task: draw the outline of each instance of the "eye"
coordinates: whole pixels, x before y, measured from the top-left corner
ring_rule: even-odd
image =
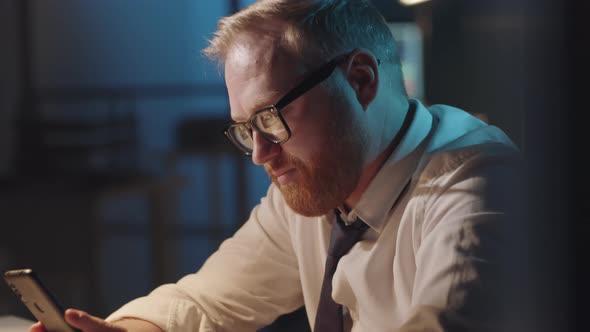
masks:
[[[242,140],[245,141],[250,139],[251,135],[250,130],[244,126],[240,126],[239,129],[239,134]]]
[[[259,120],[262,125],[264,128],[268,128],[274,125],[275,125],[278,120],[278,117],[273,114],[269,112],[268,112],[261,114],[261,115]]]

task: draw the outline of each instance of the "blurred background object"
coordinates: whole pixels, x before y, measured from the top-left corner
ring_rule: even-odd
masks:
[[[207,257],[246,220],[249,212],[265,192],[270,181],[264,173],[225,141],[222,130],[229,118],[229,107],[223,77],[217,67],[200,55],[219,18],[235,12],[254,1],[238,0],[202,1],[111,0],[95,1],[59,0],[0,0],[0,206],[2,225],[0,232],[0,269],[31,268],[37,270],[65,305],[78,307],[103,316],[159,284],[177,280],[181,275],[197,271]],[[552,0],[434,0],[407,6],[396,0],[372,0],[386,18],[399,44],[409,94],[429,104],[445,103],[457,106],[505,130],[524,152],[532,166],[527,175],[530,185],[528,232],[521,235],[531,261],[525,262],[528,280],[520,331],[573,331],[578,295],[585,288],[574,282],[585,246],[575,241],[575,235],[587,234],[587,224],[578,223],[587,193],[584,164],[577,159],[583,140],[575,108],[583,93],[578,85],[581,43],[576,38],[588,29],[582,25],[584,12],[576,2]],[[279,319],[264,331],[309,331],[303,309]],[[4,285],[0,285],[0,315],[30,316]]]

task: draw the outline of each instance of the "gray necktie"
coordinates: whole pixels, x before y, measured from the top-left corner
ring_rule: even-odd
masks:
[[[315,322],[314,332],[339,332],[343,331],[343,320],[342,305],[335,303],[332,297],[332,279],[338,263],[341,257],[346,254],[355,243],[359,241],[363,233],[368,229],[368,225],[357,219],[353,224],[346,226],[340,216],[340,212],[335,209],[336,221],[333,225],[329,247],[325,266],[325,270],[320,299]]]

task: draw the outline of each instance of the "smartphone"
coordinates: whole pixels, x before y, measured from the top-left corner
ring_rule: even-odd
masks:
[[[36,273],[30,269],[22,269],[20,270],[13,270],[5,272],[4,278],[8,285],[36,319],[42,323],[48,332],[76,332],[78,331],[67,324],[64,318],[64,309],[53,295],[43,283]]]

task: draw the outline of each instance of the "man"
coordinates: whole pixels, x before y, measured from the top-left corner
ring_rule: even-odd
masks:
[[[128,303],[104,321],[75,309],[65,313],[70,324],[85,331],[253,331],[271,323],[275,318],[305,305],[309,321],[315,331],[400,331],[485,330],[502,321],[500,294],[505,288],[502,249],[507,242],[504,230],[516,199],[516,190],[504,191],[508,183],[515,183],[516,148],[498,128],[487,125],[459,109],[441,105],[428,108],[406,96],[397,47],[381,15],[364,0],[333,1],[263,0],[219,22],[219,28],[205,54],[223,63],[233,122],[225,132],[232,142],[267,172],[274,182],[242,228],[213,254],[198,273],[186,276],[175,284],[161,286],[147,296]],[[350,230],[356,237],[339,255],[332,252],[338,238],[347,238]],[[37,324],[30,330],[41,331]]]

